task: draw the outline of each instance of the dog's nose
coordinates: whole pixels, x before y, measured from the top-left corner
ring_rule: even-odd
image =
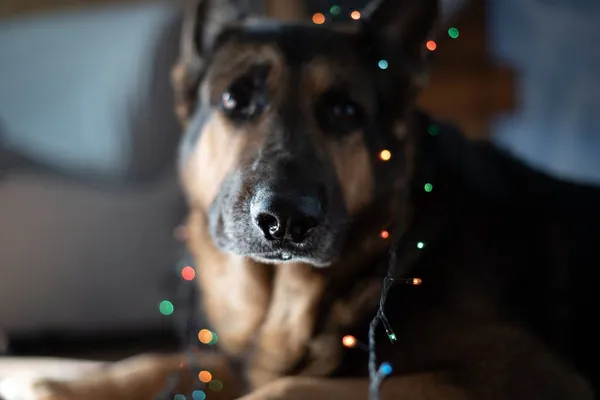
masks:
[[[282,196],[268,193],[260,190],[256,194],[251,204],[251,213],[255,223],[267,240],[286,240],[296,243],[301,243],[307,238],[311,231],[320,224],[324,216],[323,204],[317,196]]]

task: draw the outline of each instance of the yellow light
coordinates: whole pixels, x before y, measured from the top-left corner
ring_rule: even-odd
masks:
[[[204,344],[210,344],[213,339],[213,334],[210,330],[204,329],[203,329],[199,331],[198,336],[199,341]]]
[[[413,278],[412,282],[414,286],[415,285],[420,285],[422,282],[423,281],[419,278]]]
[[[313,24],[314,23],[318,25],[322,24],[325,22],[325,18],[324,14],[320,13],[315,13],[312,17]]]
[[[385,230],[383,230],[382,232],[381,230],[380,237],[384,239],[390,238],[389,237],[389,232]]]
[[[342,342],[345,347],[352,348],[356,347],[357,343],[357,339],[353,336],[351,335],[347,335],[342,338]]]
[[[355,20],[359,20],[361,17],[361,13],[358,11],[352,11],[350,15],[351,19]]]
[[[209,383],[212,379],[212,375],[210,372],[206,371],[201,371],[198,375],[200,381],[204,383]]]
[[[391,158],[391,152],[388,150],[382,150],[379,155],[380,159],[384,161],[389,161]]]

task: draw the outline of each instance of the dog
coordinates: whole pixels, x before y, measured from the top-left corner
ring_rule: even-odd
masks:
[[[190,208],[186,224],[188,249],[195,260],[203,313],[219,338],[217,353],[199,352],[194,360],[226,384],[221,392],[209,392],[210,399],[264,400],[268,399],[367,400],[369,392],[368,354],[360,349],[368,340],[369,323],[377,312],[385,274],[394,281],[384,311],[393,333],[377,331],[375,342],[378,360],[389,362],[393,370],[381,387],[381,399],[425,400],[594,399],[590,375],[582,373],[581,354],[596,350],[593,334],[578,336],[584,329],[575,332],[568,276],[579,264],[570,257],[568,215],[560,210],[564,198],[578,196],[578,207],[591,209],[600,196],[595,188],[566,183],[537,172],[487,143],[467,141],[455,128],[435,121],[415,108],[415,99],[425,81],[426,62],[422,48],[436,22],[439,7],[436,0],[381,0],[364,10],[360,22],[321,26],[252,20],[232,1],[197,0],[189,2],[183,23],[181,55],[172,75],[176,97],[175,109],[184,127],[179,164],[182,187]],[[196,378],[184,368],[186,355],[143,355],[99,369],[98,373],[71,380],[38,380],[31,385],[28,400],[147,400],[155,397],[174,373],[178,373],[176,393],[191,393]],[[352,336],[359,345],[343,347],[342,338]],[[586,344],[584,351],[574,351],[576,338]]]

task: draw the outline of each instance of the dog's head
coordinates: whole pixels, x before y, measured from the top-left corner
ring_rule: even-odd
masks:
[[[206,215],[211,236],[217,248],[265,263],[303,262],[323,267],[333,262],[343,247],[349,225],[378,201],[393,198],[408,174],[410,139],[408,120],[419,84],[425,41],[437,14],[437,0],[387,0],[375,2],[363,14],[360,21],[332,25],[290,24],[248,19],[232,0],[198,0],[190,2],[184,25],[181,59],[173,74],[177,98],[176,109],[186,128],[180,155],[182,181],[190,206]]]

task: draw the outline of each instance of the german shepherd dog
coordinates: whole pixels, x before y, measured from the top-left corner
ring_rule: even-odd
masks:
[[[219,353],[197,353],[197,362],[226,385],[220,392],[208,392],[208,399],[367,400],[369,391],[368,354],[360,349],[368,340],[369,325],[378,308],[382,286],[390,258],[394,261],[394,285],[389,294],[384,312],[397,340],[393,343],[378,330],[375,339],[378,361],[388,361],[394,370],[381,387],[382,400],[471,400],[594,399],[591,380],[577,368],[568,292],[571,263],[566,214],[559,209],[562,197],[581,192],[579,207],[591,206],[594,189],[572,185],[536,172],[486,143],[466,141],[454,128],[435,122],[415,108],[415,98],[424,81],[423,45],[436,21],[438,6],[436,0],[386,0],[374,2],[357,22],[321,26],[252,20],[230,0],[198,0],[189,2],[183,25],[181,57],[173,72],[177,114],[185,127],[180,156],[180,179],[190,207],[187,223],[187,245],[196,263],[203,312],[219,339]],[[151,400],[187,359],[184,355],[146,355],[107,366],[93,375],[66,381],[36,381],[30,399],[93,400]],[[176,393],[191,394],[195,376],[182,368]],[[342,337],[352,334],[359,343],[355,348],[343,347]]]

